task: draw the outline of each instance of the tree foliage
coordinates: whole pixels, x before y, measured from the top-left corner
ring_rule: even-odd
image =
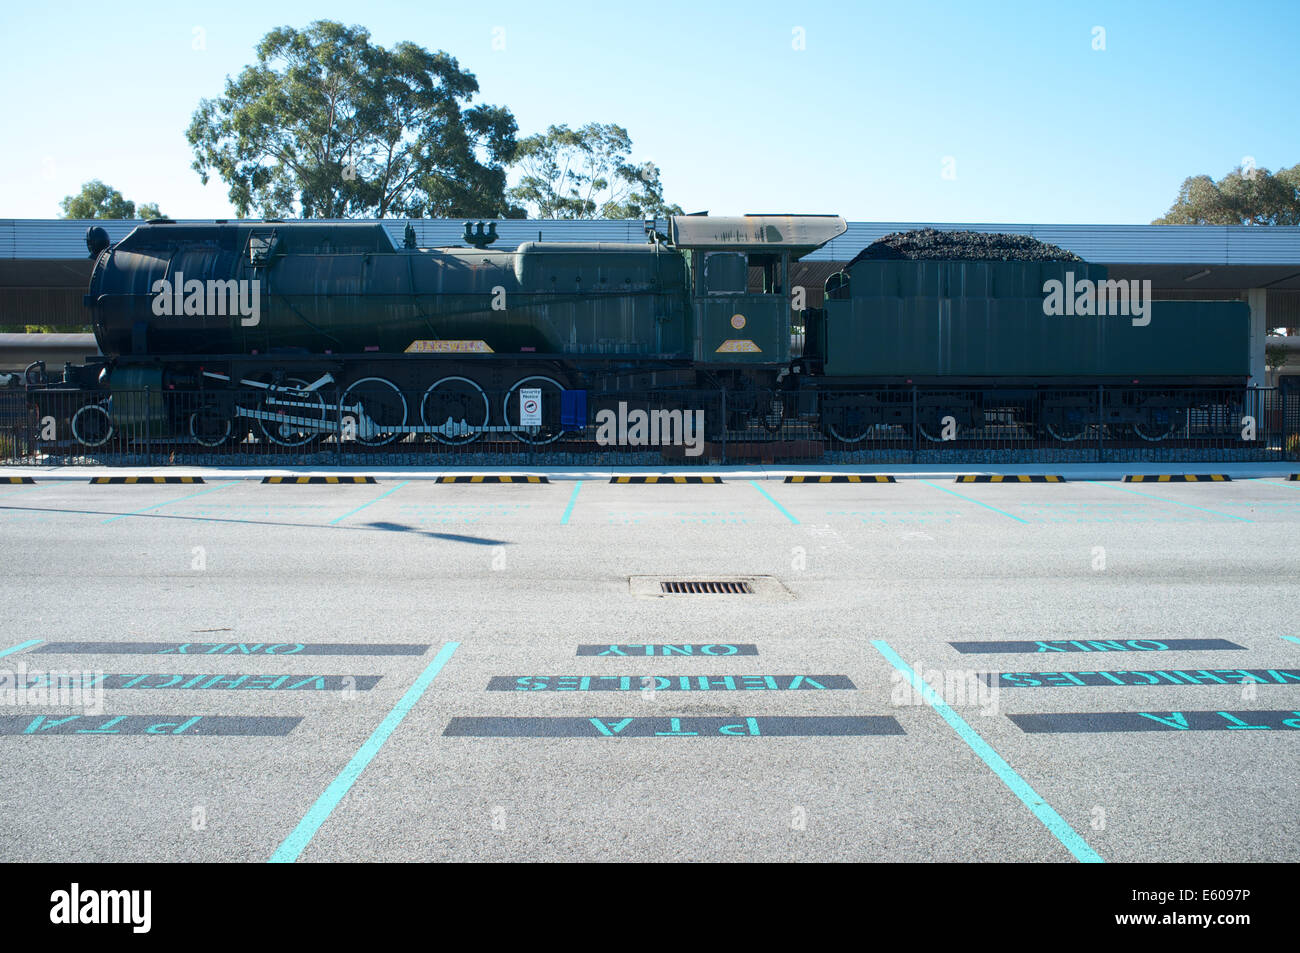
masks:
[[[1209,175],[1197,175],[1184,180],[1175,203],[1164,216],[1155,220],[1153,224],[1287,225],[1300,225],[1300,164],[1272,173],[1266,168],[1245,168],[1239,166],[1216,182]]]
[[[632,142],[626,129],[614,124],[590,123],[574,131],[566,125],[551,125],[546,131],[519,141],[514,163],[522,173],[518,184],[508,193],[513,200],[527,206],[534,217],[559,219],[632,218],[654,215],[681,214],[681,208],[664,202],[659,168],[650,162],[635,164],[630,161]]]
[[[117,190],[96,179],[84,184],[77,195],[65,197],[60,203],[64,218],[75,219],[110,219],[159,218],[164,216],[155,203],[143,203],[137,208],[134,202],[128,200]]]
[[[300,30],[284,26],[267,34],[256,48],[257,61],[226,82],[224,96],[201,101],[186,135],[196,156],[193,165],[205,184],[213,172],[229,185],[229,199],[241,217],[255,210],[265,217],[518,217],[522,211],[510,208],[505,195],[505,167],[515,150],[517,125],[505,107],[467,105],[479,89],[476,78],[449,55],[403,41],[388,49],[372,43],[366,29],[321,19]]]

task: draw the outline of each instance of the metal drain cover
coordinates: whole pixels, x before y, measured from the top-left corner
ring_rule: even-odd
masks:
[[[658,598],[699,595],[704,596],[747,596],[770,599],[789,599],[793,596],[776,578],[769,576],[711,576],[690,574],[677,576],[629,576],[629,591],[633,596]]]

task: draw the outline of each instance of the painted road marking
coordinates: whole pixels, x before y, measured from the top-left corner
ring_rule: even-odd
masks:
[[[1155,640],[1139,639],[1135,640],[1084,640],[949,642],[950,646],[964,654],[1071,652],[1097,652],[1203,650],[1244,650],[1245,647],[1224,639],[1173,639]]]
[[[958,714],[883,640],[875,640],[871,644],[901,673],[957,734],[985,763],[1075,858],[1082,862],[1101,863],[1102,859],[1072,827]]]
[[[140,654],[217,655],[221,654],[266,655],[422,655],[430,648],[430,644],[338,643],[187,643],[154,642],[47,642],[37,653],[70,654]],[[1,656],[20,647],[0,652]],[[22,645],[38,644],[39,639]]]
[[[1300,637],[1289,636],[1283,635],[1281,638],[1300,644]]]
[[[1247,523],[1253,523],[1253,520],[1209,509],[1151,494],[1138,491],[1125,487],[1099,481],[1086,481],[1094,485],[1103,486],[1108,488],[1150,498],[1167,504],[1180,506]]]
[[[448,737],[485,737],[502,738],[519,737],[648,738],[671,737],[797,737],[903,735],[902,727],[893,716],[790,716],[782,717],[733,715],[726,717],[638,717],[616,716],[594,717],[453,717],[442,734]]]
[[[377,497],[349,511],[333,520],[329,521],[328,525],[335,525],[344,519],[376,503],[399,490],[404,486],[408,485],[409,481],[404,481],[381,494]]]
[[[516,676],[492,676],[485,690],[526,692],[545,691],[742,691],[759,690],[793,691],[808,690],[844,690],[856,687],[846,675],[684,675],[676,676],[654,675],[550,675]]]
[[[750,481],[750,484],[772,503],[792,524],[799,524],[799,520],[766,491],[757,481]]]
[[[583,485],[583,481],[577,481],[561,519],[561,524],[564,525],[568,524],[580,491]]]
[[[958,497],[969,502],[979,505],[1024,524],[1028,525],[1029,521],[993,506],[947,488],[925,480],[920,480],[919,482],[931,487]]]
[[[274,863],[294,863],[320,828],[413,707],[418,703],[426,690],[459,646],[458,642],[448,642],[439,652],[343,769],[309,809],[297,826],[279,846],[268,861]]]
[[[50,483],[40,484],[23,486],[19,489],[11,490],[4,493],[0,493],[0,496],[7,496],[29,491],[45,489],[55,485]]]
[[[589,644],[579,645],[575,654],[579,656],[657,656],[709,656],[714,657],[735,655],[750,656],[757,656],[759,653],[756,644],[727,643],[721,644]]]
[[[346,676],[342,675],[266,674],[113,673],[30,670],[21,665],[18,672],[0,675],[0,685],[8,690],[21,692],[34,689],[75,685],[82,688],[97,687],[107,690],[260,690],[283,691],[307,690],[324,691],[370,691],[383,677],[376,675]]]
[[[998,687],[1014,688],[1029,687],[1072,687],[1083,686],[1096,687],[1169,685],[1242,684],[1246,683],[1295,685],[1300,684],[1300,670],[1294,669],[1271,670],[1257,669],[1253,670],[1238,669],[1234,670],[1180,670],[1162,671],[1146,670],[1001,673],[998,677]],[[986,683],[992,684],[993,673],[983,673]]]
[[[48,715],[0,716],[0,735],[170,735],[213,736],[286,736],[302,721],[301,717],[182,715],[155,714],[126,716]]]
[[[1300,730],[1300,711],[1277,710],[1273,711],[1231,711],[1110,712],[1027,714],[1006,716],[1026,733],[1099,733],[1153,731],[1286,730]]]
[[[105,524],[132,516],[149,512],[180,502],[215,492],[234,485],[240,481],[232,481],[201,491],[166,501],[131,512],[111,517],[101,522]]]
[[[8,655],[20,652],[28,648],[41,644],[43,640],[37,639],[32,639],[7,648],[0,651],[0,658]]]

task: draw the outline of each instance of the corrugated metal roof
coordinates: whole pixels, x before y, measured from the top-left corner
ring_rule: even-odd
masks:
[[[928,227],[950,230],[969,230],[1029,235],[1072,251],[1089,261],[1106,264],[1300,265],[1300,227],[1010,224],[981,223],[851,222],[844,234],[808,256],[809,260],[847,261],[872,242],[890,233]],[[104,226],[113,242],[122,238],[140,222],[116,220],[66,220],[0,219],[0,258],[49,259],[86,258],[84,235],[89,224]],[[497,220],[498,247],[511,249],[526,240],[565,241],[644,242],[641,220]],[[410,219],[422,248],[461,244],[464,219]],[[381,220],[396,245],[401,246],[407,219]],[[663,218],[657,226],[662,233],[667,227]]]

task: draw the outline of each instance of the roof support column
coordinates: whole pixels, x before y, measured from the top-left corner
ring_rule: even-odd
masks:
[[[1250,310],[1249,352],[1250,382],[1252,386],[1263,387],[1267,384],[1265,364],[1265,340],[1267,333],[1266,304],[1267,290],[1263,288],[1250,288],[1247,297]]]

